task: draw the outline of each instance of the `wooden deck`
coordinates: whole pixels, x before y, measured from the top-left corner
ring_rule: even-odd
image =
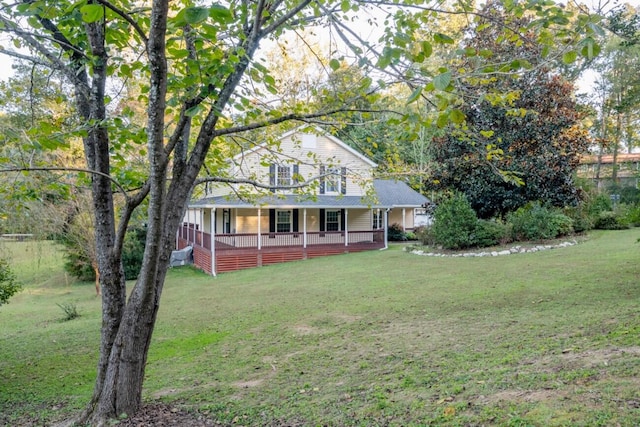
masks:
[[[384,248],[384,233],[378,230],[373,231],[359,231],[347,233],[349,241],[345,244],[345,233],[336,232],[332,233],[311,233],[303,239],[302,233],[287,233],[279,234],[270,238],[268,233],[260,237],[267,244],[256,245],[257,235],[216,235],[214,240],[215,268],[216,273],[226,272],[324,256],[358,252]],[[185,233],[178,236],[177,242],[178,250],[191,245],[194,249],[194,265],[207,273],[211,273],[212,261],[211,240],[210,235],[197,231],[191,234]],[[306,240],[308,245],[302,244]],[[324,241],[328,243],[317,243]]]

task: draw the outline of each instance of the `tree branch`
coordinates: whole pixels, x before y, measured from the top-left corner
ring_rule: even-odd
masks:
[[[316,175],[298,184],[286,186],[271,185],[262,183],[258,181],[246,178],[213,177],[200,178],[196,180],[194,185],[198,185],[209,182],[213,182],[231,184],[247,184],[257,188],[273,190],[293,190],[308,187],[313,182],[325,177],[336,175],[335,173],[326,173],[322,174]]]
[[[310,122],[312,119],[320,117],[329,116],[340,113],[349,112],[376,113],[384,113],[382,112],[397,113],[396,111],[388,110],[360,109],[340,108],[332,110],[302,115],[293,113],[272,119],[266,120],[245,125],[227,128],[216,129],[214,133],[214,138],[216,137],[253,130],[273,125],[295,120],[305,122]]]
[[[94,175],[102,176],[109,179],[118,189],[123,195],[128,202],[130,198],[127,193],[127,190],[112,177],[108,174],[93,170],[89,169],[72,167],[16,167],[12,168],[4,168],[0,169],[0,173],[21,172],[51,171],[68,171],[86,173]]]
[[[121,9],[117,7],[107,0],[97,0],[97,2],[103,5],[114,12],[121,17],[130,24],[142,39],[144,41],[145,49],[148,44],[148,38],[144,32],[144,31],[140,26],[131,16]]]

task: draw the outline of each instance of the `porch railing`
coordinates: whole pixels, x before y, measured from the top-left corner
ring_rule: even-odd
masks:
[[[345,244],[345,231],[306,232],[306,246],[322,245],[347,245],[375,243],[383,242],[384,234],[383,230],[361,230],[357,231],[348,231],[346,236],[348,240]],[[258,233],[238,233],[234,234],[215,234],[215,250],[226,250],[258,248]],[[260,233],[260,246],[264,248],[273,247],[289,247],[294,246],[303,247],[305,243],[305,232],[292,232],[288,233]],[[198,229],[194,224],[183,224],[178,231],[178,237],[190,244],[211,250],[211,235]]]

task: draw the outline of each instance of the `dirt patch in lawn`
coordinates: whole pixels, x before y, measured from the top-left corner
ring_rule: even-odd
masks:
[[[619,359],[631,356],[636,357],[640,355],[640,347],[636,346],[632,347],[618,348],[617,347],[602,349],[581,351],[571,348],[563,349],[562,354],[549,356],[527,362],[525,364],[539,367],[548,368],[544,370],[556,371],[560,369],[577,368],[591,368],[607,366]]]
[[[220,424],[208,419],[202,414],[188,412],[175,406],[158,403],[154,403],[145,405],[132,417],[120,421],[116,425],[120,427],[198,427],[220,426]]]

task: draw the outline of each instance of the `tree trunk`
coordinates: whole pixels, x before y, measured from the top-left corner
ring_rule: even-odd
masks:
[[[100,272],[96,260],[92,260],[92,267],[94,271],[95,277],[95,285],[96,295],[99,296],[101,295],[100,278]]]

